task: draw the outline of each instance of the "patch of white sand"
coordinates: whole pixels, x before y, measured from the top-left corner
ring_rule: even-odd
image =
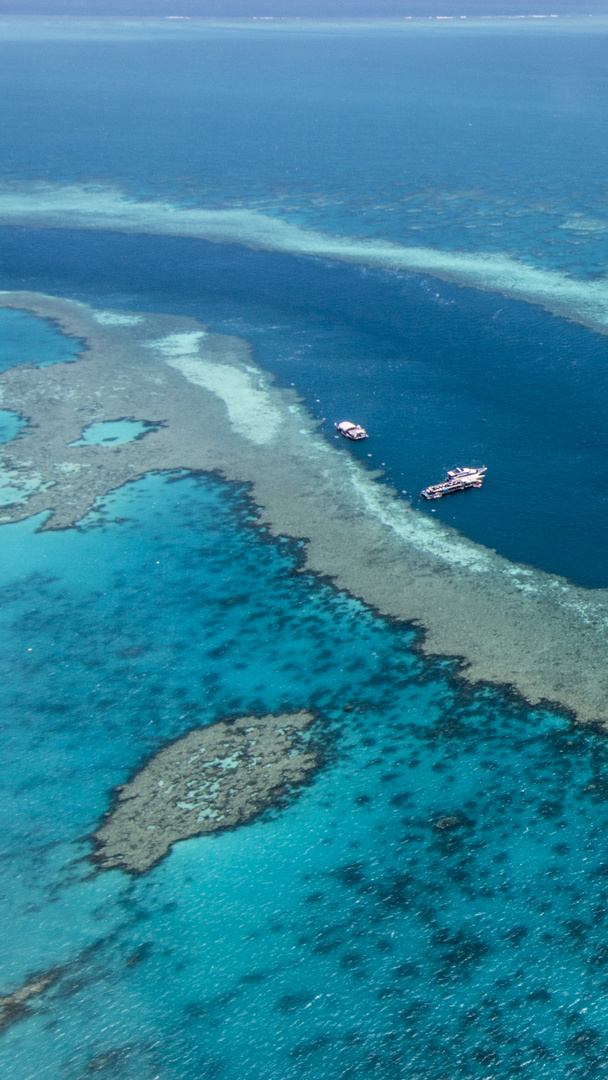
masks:
[[[212,392],[224,402],[231,427],[240,435],[258,445],[264,445],[273,441],[283,421],[282,413],[272,402],[270,394],[263,386],[262,372],[249,365],[245,368],[215,362],[199,357],[199,345],[206,336],[205,332],[186,332],[173,334],[154,342],[148,342],[147,346],[161,353],[167,362],[193,384]]]
[[[199,343],[207,336],[205,331],[193,331],[191,332],[174,333],[156,341],[149,342],[147,347],[152,348],[162,353],[162,355],[168,358],[175,357],[182,357],[197,354],[199,350]]]
[[[142,315],[128,315],[110,311],[94,311],[92,314],[93,319],[102,326],[130,326],[142,323],[144,319]]]
[[[62,462],[53,464],[53,469],[61,472],[67,475],[80,472],[84,468],[91,468],[91,465],[87,463]]]

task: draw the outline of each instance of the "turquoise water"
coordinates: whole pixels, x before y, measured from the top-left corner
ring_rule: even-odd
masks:
[[[122,418],[117,420],[99,422],[89,425],[83,430],[80,439],[70,444],[72,446],[109,445],[123,445],[140,438],[152,430],[158,430],[158,426],[150,422],[128,418]]]
[[[9,410],[0,409],[0,443],[5,443],[14,439],[26,424],[26,420],[20,415]]]
[[[151,475],[106,497],[75,529],[40,533],[41,518],[0,527],[0,721],[2,725],[0,933],[4,994],[38,973],[58,968],[58,980],[0,1040],[1,1073],[9,1080],[79,1080],[97,1074],[112,1080],[512,1080],[595,1080],[608,1065],[608,863],[606,859],[608,746],[604,735],[488,687],[464,688],[451,664],[422,658],[417,630],[392,624],[302,570],[299,542],[271,538],[259,527],[246,490],[182,473]],[[67,183],[83,182],[101,199],[106,186],[174,205],[253,208],[314,228],[472,252],[495,250],[592,279],[605,272],[607,228],[603,166],[608,78],[604,30],[534,33],[478,27],[457,35],[375,29],[252,34],[219,29],[174,40],[71,40],[3,40],[0,45],[2,177],[17,192],[42,179],[59,198]],[[439,507],[443,519],[490,547],[591,586],[606,585],[606,338],[526,304],[418,276],[179,238],[86,231],[75,216],[71,229],[0,228],[2,289],[39,289],[109,308],[191,315],[251,342],[254,361],[300,392],[329,437],[344,408],[373,431],[361,453],[410,496],[454,464],[488,463],[485,489]],[[316,712],[323,767],[296,799],[236,832],[183,842],[149,876],[95,872],[89,838],[117,786],[170,739],[227,715],[304,708]],[[83,345],[26,313],[0,309],[0,367],[73,361]],[[86,445],[116,446],[149,430],[146,422],[124,417],[83,431]],[[0,414],[0,439],[18,435],[16,414]]]
[[[3,826],[4,963],[11,982],[61,963],[66,968],[37,1015],[6,1032],[2,1044],[4,1077],[86,1075],[102,1057],[109,1075],[174,1077],[336,1075],[367,1076],[543,1076],[598,1076],[606,1055],[606,863],[602,837],[608,825],[605,783],[608,749],[604,739],[543,711],[529,711],[489,690],[465,694],[450,680],[449,665],[434,667],[417,659],[414,634],[376,618],[360,604],[297,572],[298,547],[269,541],[255,525],[245,493],[199,478],[159,475],[136,483],[105,499],[76,532],[36,534],[33,522],[3,527],[2,684],[5,688]],[[325,761],[320,773],[292,804],[237,832],[181,843],[152,874],[132,882],[119,873],[91,874],[86,836],[108,804],[109,789],[168,739],[227,714],[301,708],[316,710]]]
[[[64,335],[49,321],[43,320],[23,311],[0,308],[0,372],[16,365],[28,363],[42,368],[56,363],[74,362],[83,348],[82,342]]]

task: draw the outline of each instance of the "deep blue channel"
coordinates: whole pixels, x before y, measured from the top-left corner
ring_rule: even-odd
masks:
[[[420,489],[441,479],[453,465],[486,464],[489,470],[483,492],[473,491],[431,504],[436,515],[474,539],[514,560],[561,574],[587,587],[607,587],[608,503],[605,474],[608,457],[608,391],[605,338],[529,305],[419,276],[348,266],[334,262],[250,251],[241,247],[169,238],[61,231],[4,229],[0,231],[1,288],[35,288],[101,305],[197,316],[216,331],[244,336],[252,345],[255,359],[285,386],[295,385],[331,440],[335,421],[348,418],[364,424],[372,436],[367,443],[343,451],[356,453],[372,466],[385,466],[387,480],[418,505]]]

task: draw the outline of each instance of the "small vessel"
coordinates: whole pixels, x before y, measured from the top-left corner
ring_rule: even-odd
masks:
[[[346,438],[357,441],[362,439],[369,438],[368,434],[364,428],[349,421],[343,421],[335,425],[338,431]]]
[[[472,467],[458,467],[448,471],[444,482],[427,487],[420,494],[426,499],[435,499],[440,498],[444,495],[470,488],[481,488],[487,468],[483,466],[478,468]]]

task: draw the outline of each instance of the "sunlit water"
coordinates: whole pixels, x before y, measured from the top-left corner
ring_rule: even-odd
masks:
[[[415,631],[383,621],[361,604],[300,571],[300,545],[260,532],[247,493],[206,477],[150,476],[109,496],[74,530],[36,533],[40,520],[1,526],[2,846],[2,991],[57,966],[60,980],[0,1042],[3,1077],[73,1080],[96,1074],[122,1080],[285,1079],[424,1080],[599,1078],[608,1064],[608,885],[606,737],[487,688],[465,693],[450,664],[434,665],[417,654]],[[119,181],[130,194],[221,206],[246,204],[312,227],[453,249],[502,251],[591,278],[602,268],[607,234],[597,148],[605,141],[605,39],[600,35],[516,38],[495,34],[457,38],[332,35],[252,39],[234,34],[177,44],[13,43],[3,49],[5,180]],[[376,464],[408,499],[454,464],[486,463],[485,489],[435,507],[444,520],[504,554],[594,585],[605,585],[605,339],[527,305],[431,279],[181,239],[3,228],[1,288],[34,288],[111,307],[195,315],[217,330],[246,337],[259,364],[299,390],[331,439],[336,418],[364,421],[373,438],[351,451]],[[316,711],[324,765],[298,797],[242,830],[179,844],[162,864],[140,879],[93,870],[89,837],[114,789],[168,740],[227,715],[301,709]],[[82,345],[21,312],[0,311],[0,367],[74,360]],[[115,429],[92,432],[94,445],[145,433],[117,416]],[[23,420],[2,413],[0,439],[16,438]]]

